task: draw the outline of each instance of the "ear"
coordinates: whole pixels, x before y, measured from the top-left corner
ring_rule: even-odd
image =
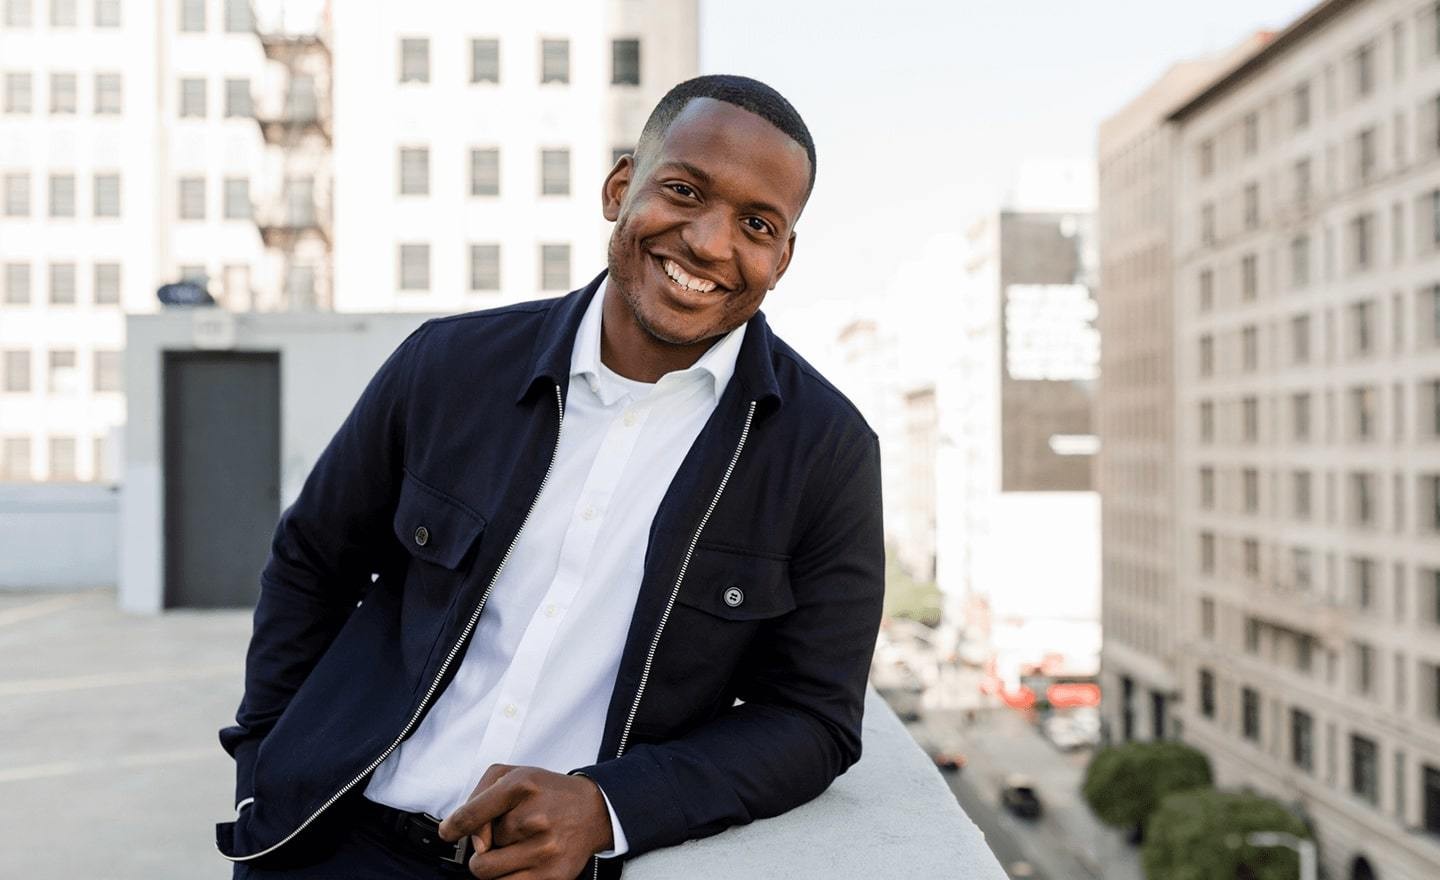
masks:
[[[792,232],[785,244],[779,265],[773,277],[769,288],[773,290],[785,273],[792,258],[797,238],[796,234]]]
[[[629,188],[635,169],[635,161],[633,155],[627,154],[620,157],[602,184],[602,213],[607,221],[615,222],[619,217],[624,198]]]

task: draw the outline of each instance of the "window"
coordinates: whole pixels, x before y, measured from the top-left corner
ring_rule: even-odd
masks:
[[[1201,209],[1201,242],[1205,245],[1209,245],[1214,244],[1216,239],[1215,220],[1215,213],[1213,204],[1204,204]]]
[[[1213,307],[1214,299],[1214,275],[1211,269],[1200,270],[1198,278],[1199,297],[1198,295],[1199,309],[1203,311],[1208,311]]]
[[[1351,678],[1353,691],[1358,695],[1369,696],[1374,693],[1375,649],[1371,645],[1353,640],[1350,645],[1350,654],[1352,663]]]
[[[1252,156],[1257,152],[1259,141],[1259,124],[1258,115],[1252,112],[1243,119],[1243,148],[1245,156]]]
[[[1245,738],[1255,742],[1260,741],[1260,701],[1258,691],[1245,686],[1242,690],[1242,733]]]
[[[1440,245],[1440,190],[1435,190],[1430,193],[1430,205],[1431,209],[1430,214],[1433,245]]]
[[[1298,315],[1293,317],[1290,322],[1292,363],[1297,364],[1309,363],[1310,358],[1310,349],[1311,323],[1309,315]]]
[[[5,86],[4,107],[4,112],[8,114],[28,114],[33,112],[32,75],[27,72],[7,72],[4,77]]]
[[[1360,270],[1370,268],[1373,252],[1373,244],[1372,240],[1374,225],[1373,215],[1369,213],[1364,213],[1353,218],[1350,223],[1353,246],[1353,269]]]
[[[570,78],[569,71],[569,41],[564,39],[544,39],[541,45],[541,83],[568,83]]]
[[[0,354],[0,367],[3,367],[3,390],[8,393],[29,393],[32,389],[31,364],[31,358],[29,350],[7,350]]]
[[[49,78],[50,86],[50,103],[49,108],[51,114],[72,115],[77,112],[78,100],[78,93],[77,76],[73,73],[51,73]]]
[[[48,364],[49,368],[48,389],[51,394],[73,394],[79,390],[79,378],[76,362],[76,352],[72,350],[52,350],[49,354]]]
[[[1421,783],[1423,808],[1423,826],[1426,831],[1432,834],[1440,834],[1440,769],[1429,765],[1422,765],[1422,779]]]
[[[1292,575],[1294,589],[1302,591],[1309,591],[1313,585],[1313,554],[1308,548],[1296,547],[1291,550]],[[1301,641],[1304,658],[1297,661],[1303,669],[1308,668],[1309,663],[1308,642]]]
[[[5,216],[18,217],[29,217],[31,212],[30,208],[31,196],[29,175],[25,173],[9,173],[4,176],[4,210]]]
[[[102,350],[94,352],[94,390],[98,392],[120,392],[122,388],[122,379],[123,375],[121,353],[113,350]]]
[[[1376,129],[1368,128],[1358,133],[1356,140],[1357,175],[1361,183],[1370,182],[1374,175],[1376,163]]]
[[[180,16],[179,31],[184,32],[194,33],[205,31],[206,0],[180,0]]]
[[[225,0],[225,31],[229,33],[249,33],[255,30],[254,18],[250,0]]]
[[[400,195],[428,195],[430,187],[429,174],[429,150],[425,147],[401,147],[399,153],[399,161]]]
[[[315,266],[295,262],[287,268],[284,279],[284,296],[290,308],[297,310],[313,310],[316,304],[315,293],[317,275]]]
[[[1297,518],[1308,519],[1312,514],[1312,477],[1309,471],[1295,471],[1292,475],[1292,511]]]
[[[49,216],[53,218],[63,218],[74,217],[76,213],[75,198],[75,175],[51,175],[49,179]]]
[[[569,244],[541,244],[541,289],[549,291],[564,290],[570,288],[571,256],[571,248]]]
[[[1425,527],[1432,531],[1440,531],[1440,475],[1429,474],[1419,476],[1421,496],[1429,509],[1429,515],[1422,520]]]
[[[612,85],[640,85],[640,46],[639,39],[631,39],[617,39],[612,41]]]
[[[477,38],[471,40],[471,83],[485,82],[496,83],[500,82],[499,50],[499,40],[494,38]]]
[[[1215,682],[1214,675],[1209,669],[1200,669],[1199,676],[1200,709],[1202,715],[1207,718],[1214,719],[1216,706],[1215,697]]]
[[[430,245],[421,243],[412,243],[399,245],[399,286],[401,290],[428,290],[430,286]]]
[[[95,105],[94,112],[99,115],[114,115],[122,112],[122,79],[120,73],[96,73],[95,78]]]
[[[31,301],[31,272],[29,263],[5,263],[4,268],[4,305],[29,305]]]
[[[1304,82],[1297,86],[1292,93],[1292,123],[1295,130],[1303,130],[1309,126],[1311,115],[1311,91],[1309,82]]]
[[[1260,216],[1258,184],[1250,183],[1245,186],[1243,198],[1244,202],[1244,225],[1247,230],[1253,230],[1259,226]]]
[[[0,445],[0,452],[4,452],[0,459],[0,479],[8,481],[27,481],[32,478],[31,467],[30,437],[6,437]]]
[[[117,28],[121,26],[120,0],[95,0],[94,7],[94,23],[97,28]]]
[[[10,28],[27,28],[32,26],[33,22],[31,0],[5,0],[5,25]]]
[[[1433,437],[1440,437],[1440,380],[1432,380],[1426,383],[1431,412],[1431,417],[1429,427],[1429,435]]]
[[[1307,772],[1313,772],[1313,720],[1310,714],[1300,709],[1292,708],[1290,712],[1291,758],[1293,765]]]
[[[76,267],[74,263],[52,263],[49,267],[49,302],[54,305],[74,305],[76,301]]]
[[[77,26],[77,0],[50,0],[50,25],[55,28],[72,27]]]
[[[1258,328],[1252,324],[1243,328],[1241,332],[1242,350],[1242,364],[1245,371],[1250,372],[1258,369]]]
[[[1255,300],[1258,292],[1258,257],[1253,253],[1242,256],[1241,262],[1242,298],[1247,301]]]
[[[570,195],[570,151],[566,149],[547,149],[542,151],[541,171],[542,169],[541,195]]]
[[[119,218],[121,211],[120,178],[119,173],[97,173],[93,180],[94,186],[94,200],[93,204],[94,216],[98,218]]]
[[[1253,443],[1258,441],[1259,434],[1258,401],[1255,397],[1246,397],[1241,401],[1243,438],[1246,442]]]
[[[285,114],[288,119],[298,122],[312,122],[318,119],[319,104],[314,75],[296,73],[291,76],[285,95]]]
[[[1354,57],[1355,74],[1355,90],[1358,97],[1368,96],[1373,90],[1374,84],[1374,76],[1373,63],[1374,49],[1373,45],[1365,45],[1358,49]]]
[[[97,262],[94,266],[94,304],[99,305],[117,305],[120,300],[120,264],[111,262]]]
[[[500,289],[500,246],[496,244],[471,244],[470,249],[470,291],[494,291]]]
[[[48,442],[49,458],[49,479],[56,481],[73,481],[77,479],[76,460],[76,442],[74,437],[51,437]]]
[[[1247,538],[1242,541],[1242,551],[1244,572],[1247,577],[1258,578],[1260,574],[1260,548],[1258,540],[1253,538]]]
[[[1201,377],[1209,377],[1213,375],[1214,355],[1214,341],[1211,335],[1207,334],[1200,337],[1198,341],[1198,372]]]
[[[1366,557],[1352,557],[1350,561],[1353,604],[1359,610],[1372,612],[1375,608],[1375,596],[1376,590],[1375,581],[1376,563],[1374,559]]]
[[[425,38],[400,38],[400,72],[399,81],[403,83],[407,82],[428,83],[430,78],[429,69],[429,40]]]
[[[252,216],[252,209],[249,186],[249,179],[244,177],[232,177],[224,179],[224,218],[232,220],[250,220]]]
[[[1378,749],[1375,741],[1353,733],[1350,739],[1351,747],[1351,791],[1373,805],[1378,803]]]
[[[307,228],[316,225],[317,217],[314,177],[308,176],[288,176],[284,179],[282,192],[285,205],[286,221],[288,225]]]
[[[1366,301],[1350,305],[1352,331],[1352,346],[1355,356],[1363,356],[1373,353],[1374,339],[1373,326],[1376,309],[1374,301]]]
[[[1377,393],[1376,388],[1369,386],[1361,386],[1350,389],[1350,396],[1352,416],[1352,438],[1358,441],[1367,441],[1375,438],[1375,413]]]
[[[205,180],[201,177],[185,177],[178,180],[178,217],[182,220],[205,220]]]
[[[1201,633],[1204,638],[1214,640],[1216,627],[1216,609],[1214,600],[1207,597],[1201,599]]]
[[[1308,205],[1311,195],[1311,161],[1308,157],[1296,161],[1293,167],[1294,191],[1294,197],[1296,202],[1302,209]]]
[[[225,83],[225,117],[230,118],[252,118],[254,114],[250,80],[246,78],[226,78]]]
[[[180,91],[179,116],[183,118],[189,117],[202,118],[206,116],[206,100],[205,79],[199,78],[185,77],[180,79],[179,86]]]
[[[1202,178],[1210,177],[1214,170],[1214,144],[1212,140],[1205,140],[1200,144],[1198,153],[1199,165],[1199,173]]]
[[[1253,514],[1259,512],[1259,479],[1258,470],[1254,468],[1244,468],[1242,472],[1242,491],[1244,508],[1245,512]]]
[[[1202,532],[1199,537],[1199,544],[1200,570],[1207,575],[1215,573],[1216,555],[1215,536],[1208,532]]]
[[[1292,239],[1290,246],[1292,287],[1297,288],[1302,288],[1309,284],[1310,278],[1310,236],[1301,234]]]
[[[470,192],[472,196],[491,196],[498,195],[500,190],[499,153],[498,148],[479,148],[470,150]]]
[[[1199,431],[1201,441],[1207,443],[1212,442],[1214,438],[1214,406],[1212,401],[1200,401],[1198,409]]]
[[[1350,481],[1352,500],[1352,522],[1358,526],[1371,526],[1375,524],[1375,478],[1373,474],[1359,472],[1350,474]]]
[[[1215,475],[1213,467],[1206,466],[1201,468],[1199,472],[1199,484],[1200,504],[1203,509],[1210,510],[1215,508]]]

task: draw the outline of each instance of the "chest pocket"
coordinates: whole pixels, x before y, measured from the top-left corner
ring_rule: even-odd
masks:
[[[696,548],[677,602],[727,621],[755,621],[779,616],[795,609],[795,601],[789,586],[789,560],[776,554],[758,554],[738,548],[700,543]]]
[[[459,568],[485,529],[486,520],[461,502],[427,485],[407,471],[404,476],[399,500],[393,521],[394,535],[413,557],[453,571]]]

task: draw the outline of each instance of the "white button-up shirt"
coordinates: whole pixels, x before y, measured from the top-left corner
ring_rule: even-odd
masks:
[[[365,796],[397,808],[444,817],[465,802],[485,770],[495,763],[536,766],[562,773],[597,761],[606,715],[641,581],[649,529],[668,486],[730,380],[745,331],[743,325],[722,338],[691,368],[666,374],[654,385],[629,380],[608,369],[600,360],[602,311],[609,280],[598,290],[581,321],[572,353],[569,392],[552,471],[492,592],[455,677],[413,735],[376,769]],[[622,855],[629,849],[622,828],[610,809],[615,848],[603,855]]]

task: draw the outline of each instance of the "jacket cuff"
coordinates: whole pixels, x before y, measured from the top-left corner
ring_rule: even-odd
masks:
[[[628,847],[625,856],[629,859],[651,850],[680,843],[688,838],[689,823],[661,768],[643,753],[630,753],[621,758],[579,768],[572,772],[589,777],[598,785],[611,810],[612,820],[615,825],[623,827]]]
[[[234,747],[233,755],[236,765],[236,782],[234,802],[238,807],[242,803],[254,800],[254,767],[261,741],[257,738],[244,740]]]

